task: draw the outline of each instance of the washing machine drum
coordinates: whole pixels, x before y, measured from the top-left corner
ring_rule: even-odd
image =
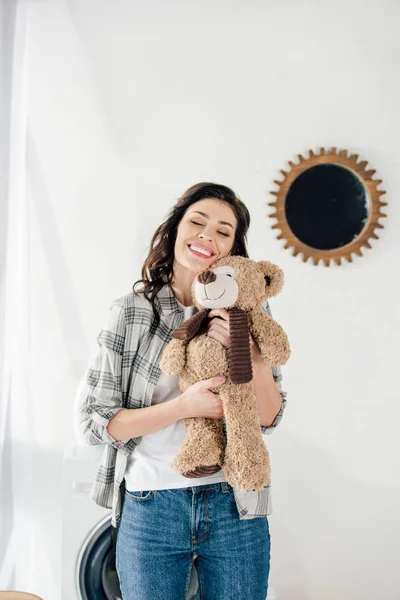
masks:
[[[77,585],[80,596],[80,600],[121,600],[122,596],[119,585],[118,576],[116,572],[115,559],[116,529],[111,526],[111,517],[108,517],[96,526],[86,540],[81,550],[77,565]]]

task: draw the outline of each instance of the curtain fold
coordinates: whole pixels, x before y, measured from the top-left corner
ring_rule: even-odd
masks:
[[[29,201],[26,171],[27,102],[26,53],[29,3],[15,1],[1,2],[0,21],[1,64],[0,75],[1,108],[0,163],[1,167],[0,186],[0,261],[1,276],[0,299],[0,335],[1,345],[0,368],[0,502],[2,508],[0,520],[0,588],[30,590],[34,576],[34,550],[35,546],[34,521],[29,509],[29,498],[34,492],[34,468],[31,449],[33,414],[30,400],[29,361]]]

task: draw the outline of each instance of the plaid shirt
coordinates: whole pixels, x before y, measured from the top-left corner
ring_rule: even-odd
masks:
[[[157,295],[156,304],[160,317],[160,323],[156,328],[151,305],[141,293],[130,292],[114,301],[109,309],[107,322],[97,338],[99,350],[89,366],[78,393],[77,404],[79,427],[84,442],[89,445],[106,444],[90,496],[98,505],[112,509],[112,525],[116,527],[120,518],[124,478],[128,456],[141,440],[141,436],[124,441],[117,441],[107,433],[107,426],[111,418],[124,408],[132,409],[150,406],[153,393],[161,373],[159,365],[162,350],[171,339],[170,333],[183,322],[184,312],[177,302],[170,286],[167,282]],[[234,488],[234,495],[240,519],[248,519],[265,516],[271,513],[270,484],[257,491],[244,492]],[[286,404],[286,396],[281,387],[281,373],[279,367],[272,367],[273,376],[282,398],[281,409],[270,427],[261,426],[262,435],[272,432],[281,420]],[[261,309],[271,316],[269,305],[266,301]]]

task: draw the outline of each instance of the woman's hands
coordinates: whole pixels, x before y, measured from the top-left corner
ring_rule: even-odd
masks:
[[[222,401],[218,393],[211,392],[209,388],[215,388],[225,382],[225,377],[214,377],[207,380],[202,380],[191,386],[181,395],[181,404],[183,412],[183,418],[188,417],[204,417],[220,419],[224,417]],[[207,336],[217,341],[226,347],[230,347],[231,343],[229,324],[229,312],[225,309],[213,309],[209,314],[210,321],[207,327]],[[252,353],[252,358],[254,361],[254,352],[260,353],[250,333],[250,345]]]
[[[207,336],[219,342],[226,347],[230,347],[231,343],[230,337],[229,320],[229,314],[226,309],[220,308],[222,309],[215,309],[211,310],[207,317],[211,320],[208,325],[208,329]]]
[[[226,377],[222,376],[220,377],[214,377],[206,380],[202,380],[192,385],[185,390],[180,397],[180,402],[182,409],[183,418],[188,417],[202,417],[220,419],[224,416],[221,397],[216,393],[211,392],[209,388],[215,388],[224,383]]]
[[[230,347],[231,343],[230,334],[229,317],[229,313],[226,309],[220,308],[222,309],[215,309],[211,310],[208,316],[211,319],[208,325],[208,331],[207,335],[219,342],[226,347]],[[251,352],[256,354],[257,347],[250,333],[250,342]]]

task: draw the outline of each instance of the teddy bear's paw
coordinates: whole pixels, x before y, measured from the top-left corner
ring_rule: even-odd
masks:
[[[258,453],[252,454],[240,453],[236,454],[226,451],[223,467],[224,474],[228,482],[232,487],[236,487],[242,491],[254,491],[260,489],[269,483],[270,479],[270,464],[268,452],[264,444],[262,449],[260,446]]]
[[[208,476],[221,470],[225,453],[219,448],[215,446],[211,446],[207,449],[201,452],[201,448],[195,447],[190,443],[186,441],[182,445],[178,453],[175,458],[173,465],[174,469],[182,475],[186,477],[201,477]]]
[[[239,490],[244,492],[257,491],[269,484],[270,478],[268,474],[264,474],[263,476],[258,476],[251,478],[247,476],[241,477],[233,476],[235,477],[228,477],[225,472],[225,467],[224,472],[227,480],[230,485],[235,488]]]

